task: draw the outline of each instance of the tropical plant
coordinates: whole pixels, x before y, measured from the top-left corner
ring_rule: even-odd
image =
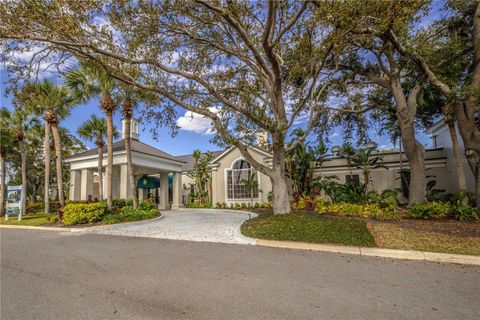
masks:
[[[187,176],[193,179],[194,183],[194,189],[195,201],[203,204],[204,203],[211,202],[209,198],[211,197],[211,178],[209,170],[208,165],[213,158],[213,154],[211,152],[207,152],[203,154],[198,149],[193,151],[194,164],[193,169],[187,172]]]
[[[372,147],[367,149],[360,149],[356,151],[351,159],[351,165],[357,168],[362,170],[363,178],[364,180],[362,188],[363,195],[367,195],[368,186],[371,182],[371,174],[372,170],[382,168],[389,169],[384,165],[382,164],[383,160],[383,157],[377,155],[373,155],[375,150]]]
[[[21,183],[22,187],[21,206],[21,212],[26,213],[27,185],[27,150],[26,152],[27,139],[32,140],[36,138],[30,134],[35,133],[35,129],[40,127],[40,121],[29,113],[27,109],[23,108],[22,101],[16,96],[13,102],[15,109],[13,112],[9,112],[5,109],[2,110],[2,118],[7,117],[7,121],[9,122],[11,131],[19,150],[21,161]]]
[[[62,143],[59,126],[59,122],[69,114],[70,110],[77,101],[72,96],[67,87],[58,85],[48,80],[44,80],[43,82],[29,83],[23,88],[18,97],[26,107],[34,113],[43,116],[45,123],[45,188],[44,192],[45,200],[45,211],[48,215],[49,203],[50,153],[50,129],[51,129],[55,147],[57,188],[58,188],[58,195],[60,206],[58,213],[59,219],[62,220],[62,214],[65,203],[64,184],[63,182]]]
[[[258,182],[256,178],[256,173],[252,172],[248,177],[247,179],[244,179],[240,182],[244,185],[245,191],[250,195],[251,203],[252,208],[254,204],[254,193],[260,191],[258,188]]]
[[[82,124],[77,131],[78,134],[82,139],[94,142],[97,147],[98,155],[98,175],[99,197],[100,201],[104,200],[103,199],[103,168],[104,138],[107,134],[107,128],[105,119],[99,118],[95,115],[91,115],[89,119],[82,123]],[[118,133],[114,125],[113,130],[113,137],[117,138]]]
[[[106,113],[107,139],[107,179],[106,183],[107,199],[107,206],[110,211],[113,208],[112,203],[112,183],[113,161],[113,115],[117,107],[117,105],[113,98],[113,94],[116,84],[115,80],[99,64],[89,61],[80,61],[80,65],[78,69],[71,70],[66,74],[65,79],[66,84],[70,87],[77,100],[85,101],[91,98],[100,96],[100,108]]]
[[[292,142],[290,142],[291,149],[287,152],[286,161],[287,173],[292,182],[293,195],[296,196],[304,194],[309,195],[315,190],[316,183],[315,182],[314,171],[315,167],[321,166],[327,151],[326,147],[322,140],[319,140],[317,146],[310,146],[311,142],[294,143],[306,133],[301,128],[297,128],[292,133]]]
[[[12,133],[10,129],[10,125],[8,120],[10,116],[10,112],[7,108],[2,108],[0,112],[0,164],[1,168],[0,177],[0,215],[4,215],[4,205],[6,189],[6,158],[12,149],[13,145]]]

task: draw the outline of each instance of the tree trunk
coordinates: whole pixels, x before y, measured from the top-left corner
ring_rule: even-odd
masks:
[[[454,123],[453,121],[447,121],[448,126],[452,143],[454,158],[456,166],[457,176],[459,191],[465,191],[467,187],[466,186],[466,182],[465,173],[461,151],[458,141],[458,139]]]
[[[138,208],[138,200],[136,196],[136,185],[133,170],[133,165],[131,153],[131,117],[125,117],[125,146],[127,158],[127,168],[129,184],[130,191],[132,195],[133,201],[133,208],[136,209]]]
[[[52,130],[52,134],[54,141],[56,160],[56,166],[57,186],[59,202],[60,207],[58,211],[59,220],[61,221],[63,217],[63,209],[65,205],[65,200],[63,180],[63,174],[62,151],[62,147],[60,135],[57,123],[51,125]]]
[[[50,213],[49,206],[49,201],[50,167],[50,125],[47,123],[45,123],[45,130],[44,145],[45,161],[44,194],[44,210],[47,215],[51,214]]]
[[[103,145],[98,145],[98,176],[99,196],[99,201],[102,201],[103,199]]]
[[[421,87],[416,86],[409,95],[407,100],[403,92],[399,78],[395,78],[391,80],[391,88],[397,107],[397,115],[403,147],[410,167],[409,200],[409,205],[417,203],[423,203],[427,202],[426,195],[425,154],[424,148],[416,138],[414,124],[416,112],[416,98]]]
[[[1,172],[0,183],[0,216],[4,214],[5,213],[4,209],[5,203],[4,205],[5,197],[5,176],[6,172],[5,165],[5,156],[2,152],[0,155],[0,163],[1,169],[0,167]]]
[[[19,141],[20,152],[21,156],[21,168],[22,186],[22,190],[21,204],[21,209],[22,215],[26,213],[26,209],[27,187],[27,163],[25,147],[25,141],[21,140],[23,141]]]
[[[290,203],[289,199],[288,186],[287,180],[285,177],[284,172],[279,172],[281,173],[277,173],[272,177],[270,177],[272,185],[272,202],[274,214],[283,214],[290,213],[291,211]]]
[[[107,187],[107,206],[110,211],[113,208],[112,185],[113,158],[113,111],[106,111],[107,135],[107,166],[106,171],[107,175],[107,179],[106,183]]]

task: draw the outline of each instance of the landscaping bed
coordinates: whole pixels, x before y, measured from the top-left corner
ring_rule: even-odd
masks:
[[[303,213],[299,212],[283,215],[275,215],[269,210],[257,210],[258,217],[247,221],[242,225],[241,230],[244,235],[255,238],[263,239],[297,241],[313,243],[337,243],[346,245],[367,246],[374,246],[374,240],[367,227],[365,221],[338,217],[329,217],[311,213]]]
[[[377,220],[356,216],[335,216],[314,212],[297,211],[284,215],[273,215],[272,210],[255,210],[259,216],[244,223],[241,229],[242,233],[247,236],[260,239],[272,240],[295,241],[313,243],[336,244],[409,250],[426,251],[473,255],[480,255],[480,221],[465,222],[448,219],[436,220],[420,220],[412,219],[390,220]]]

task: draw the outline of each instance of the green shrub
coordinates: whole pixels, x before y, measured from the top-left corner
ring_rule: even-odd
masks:
[[[449,203],[433,201],[434,202],[430,202],[423,204],[413,204],[410,209],[410,217],[417,219],[422,219],[435,218],[433,219],[447,218],[451,213],[451,206]]]
[[[462,221],[470,221],[479,220],[479,216],[477,215],[476,208],[468,205],[455,204],[451,206],[451,209],[452,213],[457,220]]]
[[[227,203],[223,202],[216,202],[215,207],[220,209],[224,209],[228,208],[228,207]]]
[[[238,209],[237,210],[241,209],[241,204],[239,203],[235,203],[234,205],[234,209]]]
[[[64,211],[63,224],[70,225],[86,223],[90,223],[101,220],[103,215],[105,214],[106,209],[104,204],[100,202],[96,203],[84,204],[69,204],[65,206]]]
[[[33,214],[39,212],[43,212],[44,210],[44,203],[43,201],[41,202],[27,202],[26,207],[26,214]],[[50,213],[56,213],[59,207],[59,202],[57,201],[50,201],[50,207],[49,209]]]
[[[211,202],[203,203],[195,202],[191,202],[185,205],[187,206],[185,207],[190,208],[212,208],[212,204]]]
[[[128,206],[132,206],[133,202],[133,200],[131,199],[123,199],[117,198],[112,200],[112,207],[117,209],[121,209],[124,207]]]
[[[158,210],[153,208],[144,210],[138,209],[136,210],[131,207],[124,207],[118,213],[114,214],[108,214],[103,217],[102,222],[105,224],[112,224],[126,222],[140,221],[142,220],[151,219],[159,216]]]
[[[315,206],[315,212],[322,214],[328,214],[340,216],[357,217],[369,219],[398,219],[402,217],[394,212],[395,207],[387,207],[383,208],[378,204],[364,204],[342,203],[331,203],[325,202],[321,199],[317,199]]]
[[[310,196],[303,196],[303,195],[299,197],[296,197],[292,204],[292,208],[295,210],[306,211],[314,211],[315,209],[316,200],[314,197]]]
[[[144,210],[148,210],[155,209],[156,207],[156,205],[153,199],[144,199],[140,201],[139,205],[139,209]]]

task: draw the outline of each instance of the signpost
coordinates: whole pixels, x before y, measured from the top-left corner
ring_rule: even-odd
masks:
[[[21,221],[22,215],[22,210],[21,206],[23,194],[22,191],[22,187],[21,185],[19,186],[8,186],[7,189],[6,213],[5,217],[5,221],[8,221],[8,216],[11,215],[18,215],[18,221]]]

